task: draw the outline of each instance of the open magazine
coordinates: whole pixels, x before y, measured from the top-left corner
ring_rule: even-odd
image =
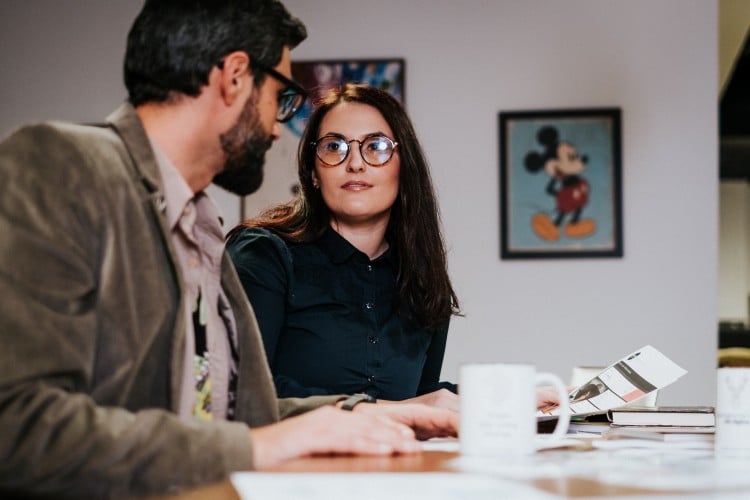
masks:
[[[599,374],[570,392],[569,397],[572,419],[604,413],[608,410],[634,401],[671,384],[688,372],[679,366],[651,345],[647,345],[605,368]],[[555,405],[538,410],[537,416],[541,420],[558,415],[559,408]]]

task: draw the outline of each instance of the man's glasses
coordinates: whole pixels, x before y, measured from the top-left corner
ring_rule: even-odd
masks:
[[[278,110],[276,120],[282,123],[289,121],[301,108],[307,97],[307,91],[297,83],[272,68],[252,60],[251,67],[265,72],[287,87],[278,94]]]
[[[277,98],[278,104],[278,110],[276,120],[282,123],[289,121],[301,108],[307,97],[307,91],[297,83],[275,70],[253,59],[251,62],[251,67],[254,71],[258,70],[266,73],[281,83],[285,86],[284,90],[280,91]],[[223,70],[224,61],[222,60],[216,65]]]
[[[342,164],[348,156],[350,151],[352,142],[357,142],[359,145],[359,151],[362,158],[368,165],[376,167],[382,166],[390,160],[398,144],[386,136],[381,134],[374,134],[366,137],[362,140],[352,139],[348,141],[342,136],[334,134],[328,134],[311,143],[316,150],[316,155],[324,165],[332,167]]]

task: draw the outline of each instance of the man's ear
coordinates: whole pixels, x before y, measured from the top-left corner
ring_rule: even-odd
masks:
[[[249,92],[252,93],[253,87],[253,77],[250,68],[250,59],[247,53],[240,51],[236,51],[225,56],[221,67],[220,82],[221,95],[227,105],[232,105],[238,97]]]

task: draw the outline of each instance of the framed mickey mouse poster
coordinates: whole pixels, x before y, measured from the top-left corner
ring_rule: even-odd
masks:
[[[619,108],[540,110],[499,112],[500,214],[501,259],[569,258],[623,257],[621,194],[621,113]]]

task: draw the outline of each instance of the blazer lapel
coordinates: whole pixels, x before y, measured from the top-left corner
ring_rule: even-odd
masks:
[[[222,260],[222,286],[226,294],[235,317],[238,333],[239,357],[236,420],[245,422],[252,426],[265,425],[279,420],[277,397],[270,369],[267,362],[265,353],[256,319],[230,258],[225,251]]]
[[[170,406],[173,411],[178,411],[183,377],[186,327],[184,313],[184,286],[179,268],[178,259],[172,242],[171,233],[166,216],[166,203],[163,191],[161,176],[148,137],[134,108],[128,103],[124,103],[107,118],[108,125],[113,128],[122,140],[131,157],[134,177],[144,187],[143,201],[151,211],[158,230],[158,236],[165,248],[167,248],[171,266],[170,270],[177,286],[179,298],[180,298],[172,338],[172,352],[170,364]]]

